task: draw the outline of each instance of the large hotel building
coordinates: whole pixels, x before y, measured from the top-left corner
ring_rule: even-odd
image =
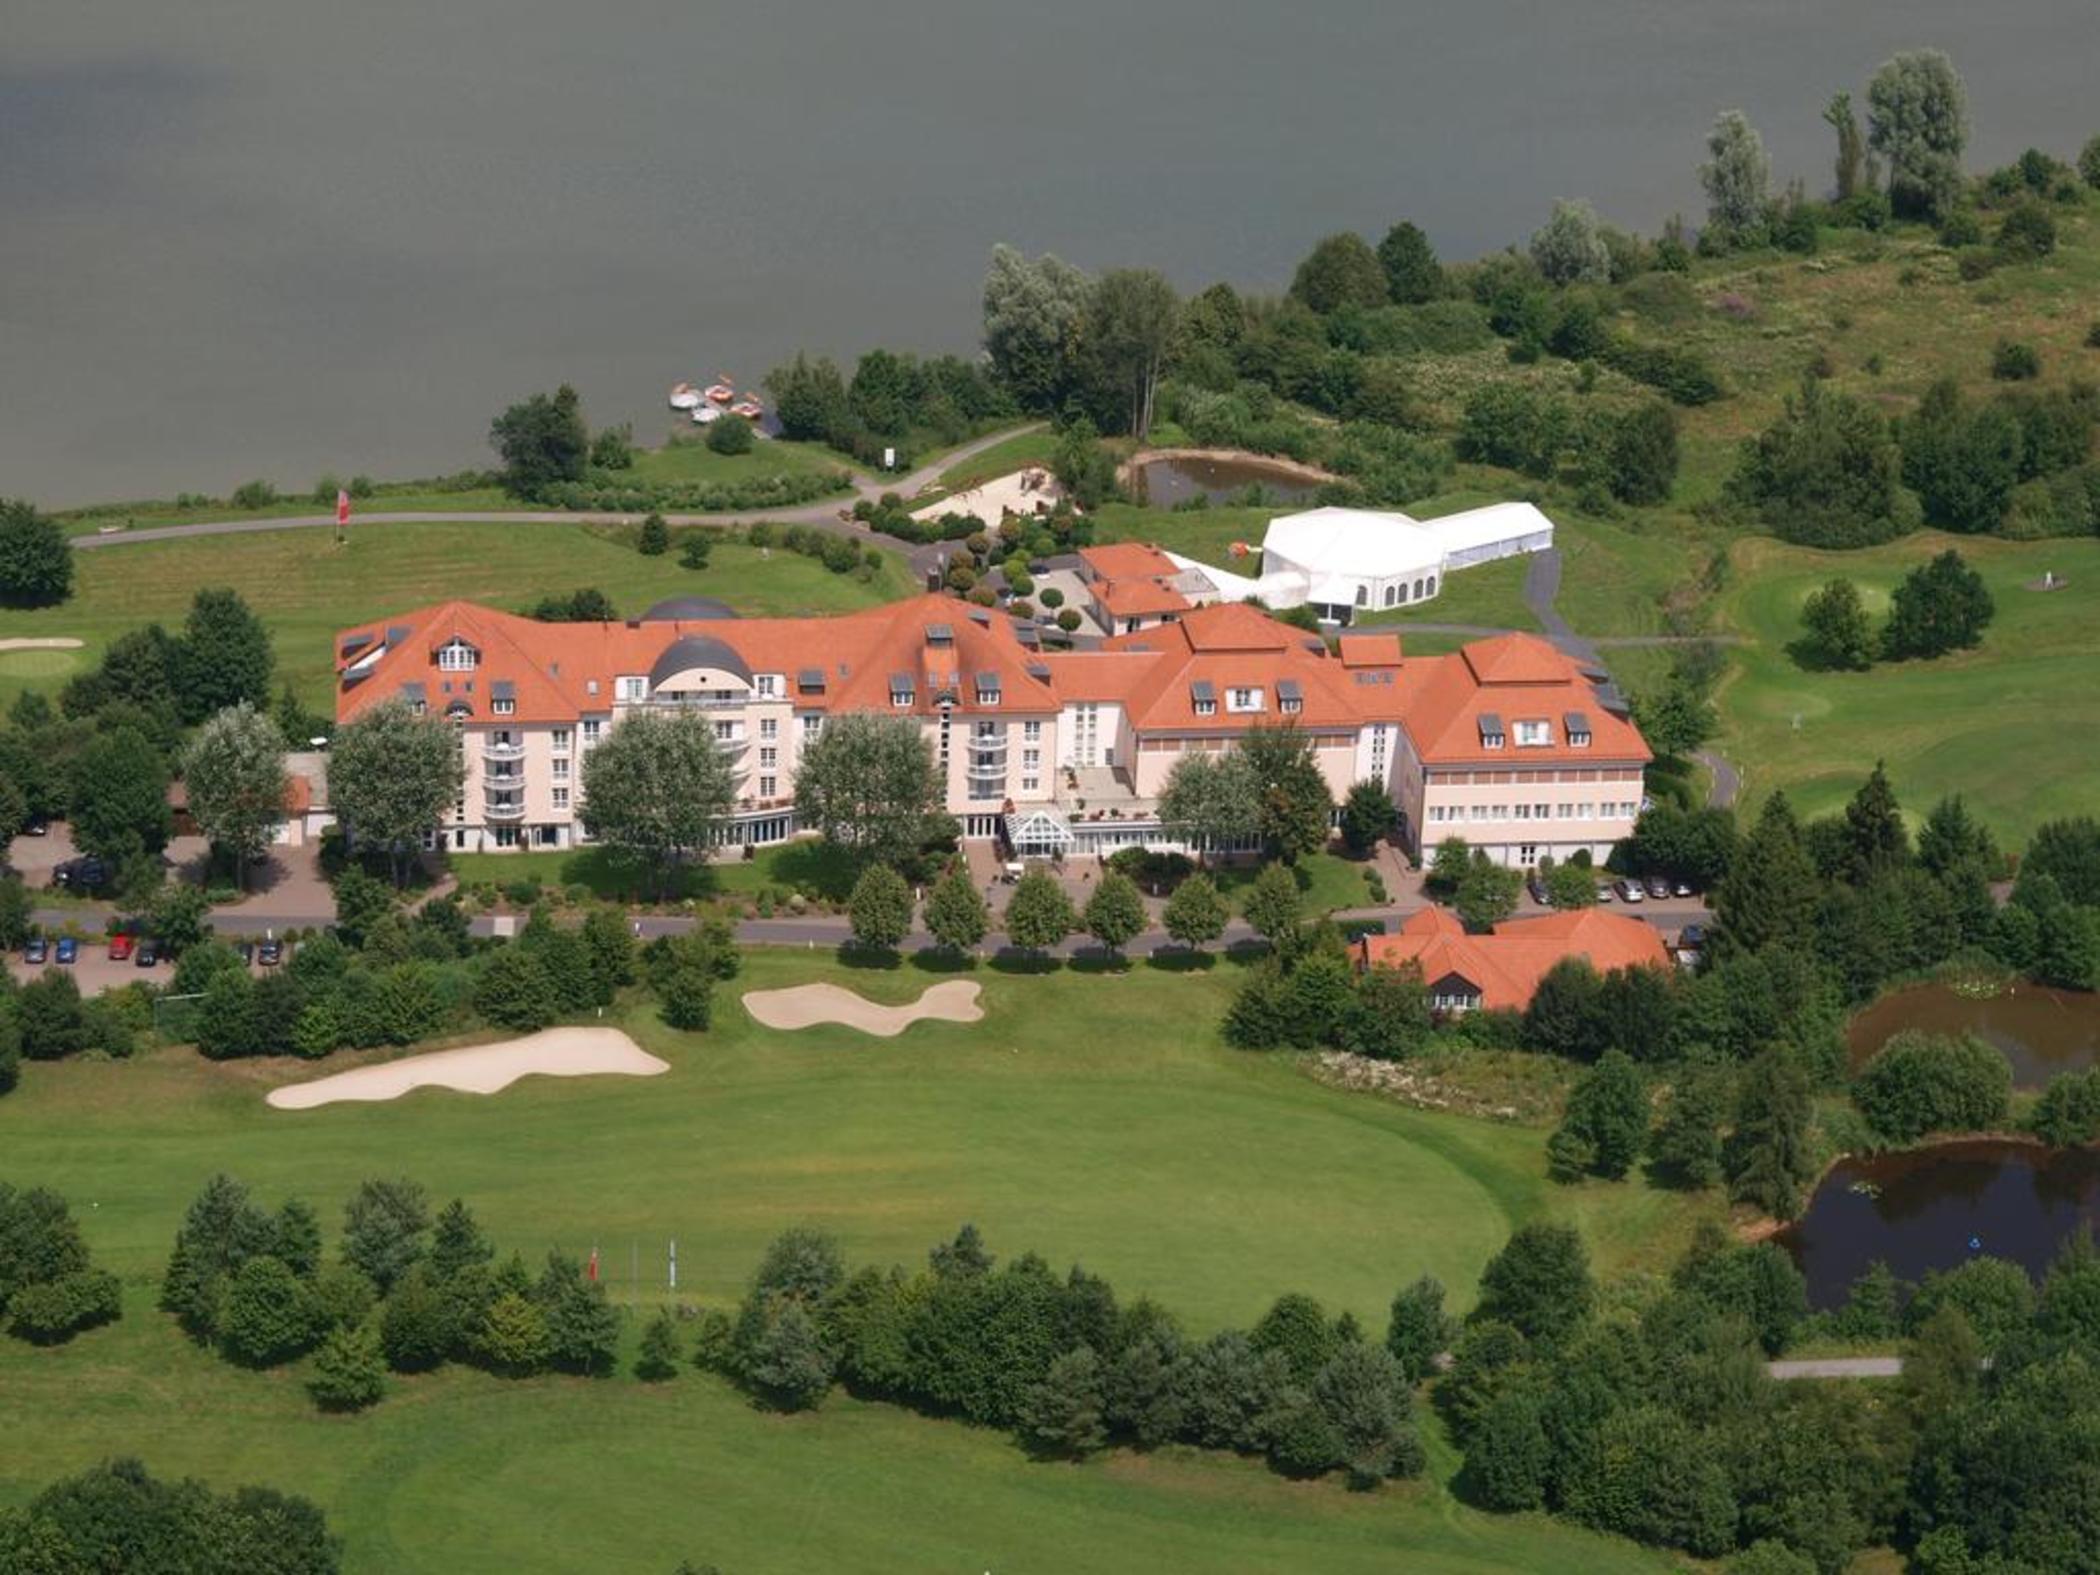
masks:
[[[760,845],[793,837],[796,761],[832,714],[861,709],[915,719],[939,765],[947,805],[971,839],[1002,838],[1022,855],[1176,845],[1156,818],[1157,799],[1175,762],[1189,753],[1226,750],[1252,725],[1290,723],[1304,730],[1337,800],[1359,781],[1375,780],[1393,797],[1405,845],[1418,852],[1456,834],[1515,867],[1585,849],[1600,859],[1633,828],[1650,753],[1610,683],[1532,635],[1506,634],[1439,656],[1405,656],[1398,633],[1341,634],[1336,646],[1243,604],[1199,605],[1085,651],[1045,651],[1006,613],[927,594],[843,617],[743,618],[704,598],[673,599],[625,623],[548,623],[451,600],[341,632],[335,647],[340,722],[393,699],[456,724],[466,759],[465,793],[430,842],[457,849],[558,848],[580,844],[584,762],[591,748],[638,708],[694,709],[708,717],[738,776],[738,802],[727,840]]]

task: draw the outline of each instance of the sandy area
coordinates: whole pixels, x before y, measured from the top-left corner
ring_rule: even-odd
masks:
[[[390,1101],[420,1087],[439,1087],[467,1093],[492,1094],[531,1074],[565,1077],[605,1074],[652,1076],[668,1070],[670,1064],[642,1050],[627,1034],[617,1029],[568,1027],[551,1029],[516,1040],[418,1055],[273,1089],[266,1102],[278,1109],[307,1109],[338,1102]]]
[[[980,1022],[984,1014],[977,1002],[981,987],[975,982],[949,980],[929,986],[914,1005],[897,1008],[872,1002],[849,990],[824,982],[786,989],[745,993],[741,1000],[756,1021],[773,1029],[793,1030],[826,1023],[840,1023],[879,1037],[895,1037],[921,1018],[966,1023]]]
[[[1043,466],[1029,466],[976,487],[953,495],[913,512],[913,519],[930,520],[952,513],[974,516],[995,527],[1007,513],[1029,515],[1050,510],[1063,495],[1063,488]]]
[[[84,642],[80,639],[68,637],[16,637],[0,639],[0,653],[30,650],[72,650],[82,648]]]

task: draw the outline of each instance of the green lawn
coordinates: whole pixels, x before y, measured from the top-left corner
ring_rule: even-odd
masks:
[[[1018,432],[971,458],[949,467],[941,473],[936,484],[939,490],[950,492],[965,490],[1032,464],[1046,463],[1052,456],[1056,445],[1056,435],[1047,429]]]
[[[1375,610],[1358,616],[1353,623],[1357,628],[1392,627],[1404,633],[1412,623],[1459,623],[1511,629],[1536,630],[1539,625],[1521,596],[1528,559],[1516,556],[1444,574],[1436,597],[1403,609]],[[1404,641],[1404,649],[1412,649],[1412,641]]]
[[[671,895],[675,899],[756,893],[769,887],[838,900],[849,895],[856,872],[850,861],[833,845],[810,838],[756,850],[752,859],[683,867]],[[599,898],[630,902],[642,895],[634,868],[611,857],[604,848],[449,854],[450,866],[463,884],[490,882],[503,884],[536,879],[549,886],[583,885]]]
[[[702,572],[680,568],[676,554],[648,558],[581,525],[373,523],[355,525],[343,547],[325,530],[298,530],[127,544],[78,554],[74,595],[64,606],[0,616],[0,635],[81,637],[87,648],[75,653],[0,653],[0,706],[24,687],[52,687],[95,662],[108,641],[151,620],[178,627],[197,588],[221,584],[236,587],[272,629],[279,673],[292,679],[307,703],[326,709],[332,698],[331,636],[342,627],[452,596],[519,610],[545,595],[595,585],[631,617],[662,597],[693,592],[719,596],[749,615],[842,612],[902,596],[910,590],[902,563],[889,559],[871,582],[833,574],[812,558],[721,543]]]
[[[1961,792],[2008,846],[2018,847],[2043,820],[2094,811],[2093,738],[2100,727],[2100,690],[2094,682],[2093,632],[2100,617],[2100,541],[2017,543],[1926,534],[1870,551],[1836,554],[1786,547],[1764,539],[1741,543],[1735,551],[1736,589],[1723,599],[1723,618],[1756,643],[1740,650],[1719,695],[1724,727],[1717,747],[1743,770],[1750,800],[1782,787],[1805,816],[1836,811],[1880,758],[1908,812],[1919,817],[1943,794]],[[1877,620],[1901,574],[1951,545],[1985,576],[1998,610],[1980,649],[1933,661],[1878,665],[1866,673],[1822,673],[1803,670],[1786,650],[1800,635],[1799,608],[1810,593],[1833,576],[1854,579]],[[2069,583],[2047,595],[2024,588],[2049,568]]]
[[[1211,1030],[1239,970],[1017,976],[980,968],[988,1016],[977,1026],[924,1024],[889,1042],[829,1028],[788,1035],[757,1029],[735,1003],[735,991],[831,977],[885,1000],[912,997],[930,980],[915,968],[876,973],[778,951],[752,957],[708,1036],[677,1035],[638,1011],[629,1026],[674,1067],[659,1079],[530,1080],[492,1098],[426,1091],[396,1103],[274,1113],[260,1093],[306,1067],[206,1064],[183,1050],[117,1063],[36,1064],[0,1109],[8,1179],[53,1185],[73,1200],[98,1259],[127,1280],[127,1321],[51,1352],[0,1339],[0,1390],[14,1424],[0,1440],[0,1503],[112,1452],[140,1450],[157,1469],[293,1487],[317,1497],[349,1539],[350,1569],[555,1571],[574,1567],[580,1547],[620,1568],[667,1569],[680,1557],[717,1560],[730,1569],[1393,1569],[1660,1568],[1634,1550],[1532,1519],[1489,1519],[1462,1508],[1435,1482],[1368,1496],[1285,1483],[1246,1463],[1180,1452],[1071,1467],[1032,1464],[1005,1438],[837,1398],[814,1418],[761,1417],[715,1381],[689,1373],[661,1391],[621,1378],[503,1383],[467,1372],[405,1382],[369,1417],[322,1419],[297,1391],[297,1373],[245,1374],[188,1349],[149,1304],[183,1205],[213,1170],[230,1169],[268,1198],[305,1195],[331,1224],[359,1177],[409,1173],[443,1197],[465,1195],[504,1247],[600,1250],[615,1299],[630,1300],[629,1246],[641,1244],[645,1300],[659,1296],[661,1250],[676,1237],[685,1295],[720,1304],[735,1296],[767,1238],[794,1222],[837,1232],[853,1261],[912,1261],[968,1218],[1002,1254],[1032,1248],[1173,1306],[1196,1333],[1250,1320],[1282,1289],[1308,1289],[1378,1328],[1392,1290],[1425,1270],[1444,1279],[1462,1308],[1486,1257],[1521,1218],[1623,1205],[1645,1228],[1609,1254],[1648,1262],[1649,1222],[1685,1205],[1640,1187],[1555,1190],[1544,1181],[1540,1133],[1325,1090],[1281,1058],[1226,1051]]]
[[[1320,852],[1300,859],[1297,868],[1306,913],[1319,914],[1374,905],[1363,875],[1376,867],[1369,862],[1349,859],[1334,853]],[[1237,912],[1261,871],[1251,863],[1222,866],[1214,872],[1217,883]]]

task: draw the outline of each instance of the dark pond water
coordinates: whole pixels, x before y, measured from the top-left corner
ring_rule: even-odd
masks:
[[[1822,1309],[1842,1304],[1853,1281],[1876,1259],[1885,1260],[1898,1277],[1915,1282],[1930,1270],[1953,1268],[1972,1256],[1988,1255],[2016,1261],[2038,1275],[2065,1239],[2100,1213],[2100,1150],[2052,1150],[2003,1142],[1975,1141],[1839,1164],[1819,1188],[1804,1216],[1778,1238],[1803,1270],[1812,1307]]]
[[[1968,998],[1937,984],[1898,991],[1871,1004],[1855,1017],[1847,1033],[1851,1060],[1855,1069],[1869,1061],[1892,1035],[1907,1028],[1945,1034],[1973,1033],[2005,1054],[2017,1085],[2039,1087],[2060,1072],[2086,1069],[2100,1057],[2100,994],[2056,990],[2022,982],[1999,995],[1985,999]]]
[[[1229,504],[1251,487],[1259,487],[1267,500],[1292,505],[1310,500],[1319,484],[1294,474],[1252,460],[1183,458],[1154,459],[1135,468],[1129,487],[1137,501],[1159,507],[1169,507],[1200,495],[1213,504]]]

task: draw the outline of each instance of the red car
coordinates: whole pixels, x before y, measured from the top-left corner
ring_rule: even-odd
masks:
[[[108,953],[110,960],[119,962],[127,960],[132,956],[135,944],[134,937],[127,933],[119,933],[109,938]]]

